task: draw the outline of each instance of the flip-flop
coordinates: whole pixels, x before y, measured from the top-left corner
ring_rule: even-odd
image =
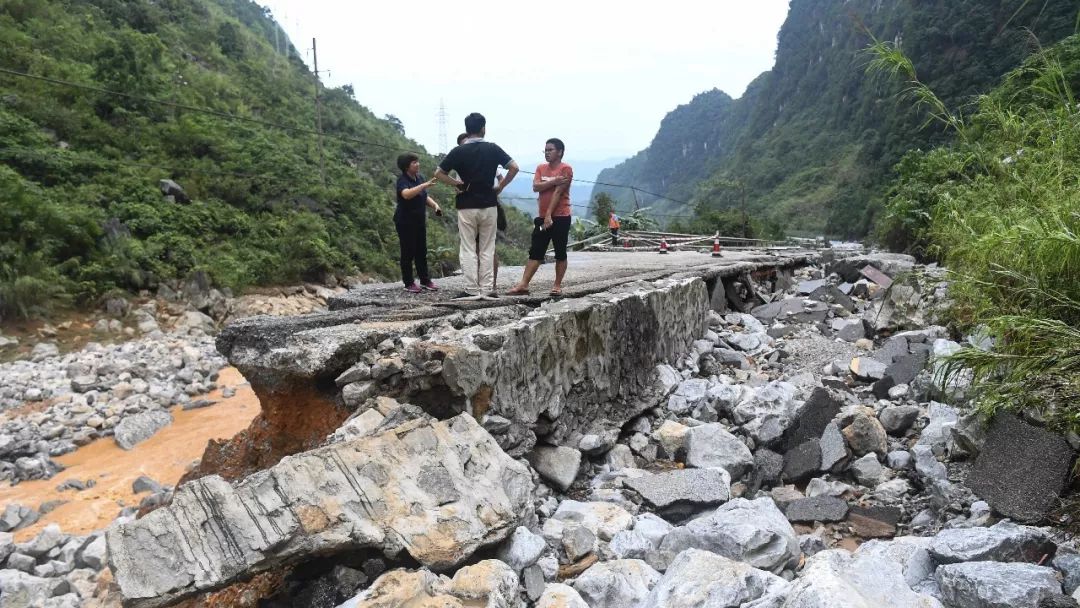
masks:
[[[529,295],[530,291],[527,289],[522,290],[520,289],[511,289],[506,292],[506,295],[510,296],[523,295]]]
[[[560,297],[563,295],[561,290],[553,289],[549,292],[550,297],[551,296],[556,297]]]

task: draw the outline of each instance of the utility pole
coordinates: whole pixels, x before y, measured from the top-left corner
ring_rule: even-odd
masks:
[[[440,98],[440,104],[438,116],[438,120],[440,152],[444,154],[448,152],[447,126],[446,122],[447,118],[444,101]]]
[[[315,80],[315,106],[318,148],[319,154],[320,173],[321,183],[324,189],[326,186],[325,161],[323,147],[323,135],[321,119],[321,108],[320,85],[316,45],[316,40],[313,36],[312,45],[312,50]]]

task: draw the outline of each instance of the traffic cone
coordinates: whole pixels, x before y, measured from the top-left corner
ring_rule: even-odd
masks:
[[[666,239],[662,238],[660,244],[659,249],[659,253],[662,254],[667,254],[668,252],[668,244],[666,243]]]
[[[718,237],[714,237],[714,240],[712,250],[712,257],[721,257],[720,243]]]

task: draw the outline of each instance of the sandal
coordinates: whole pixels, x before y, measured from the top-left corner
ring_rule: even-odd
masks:
[[[507,291],[506,295],[510,296],[523,295],[529,295],[530,291],[526,288],[527,289],[519,289],[515,287]]]
[[[561,297],[563,294],[561,289],[552,289],[549,293],[550,296],[557,297]]]

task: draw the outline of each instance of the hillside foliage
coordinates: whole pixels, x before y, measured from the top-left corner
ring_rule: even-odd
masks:
[[[990,90],[1037,48],[1036,40],[1048,45],[1074,33],[1078,4],[1045,0],[953,0],[878,2],[848,2],[841,0],[794,0],[780,33],[774,68],[755,79],[738,100],[718,90],[703,93],[666,116],[649,147],[618,166],[604,171],[597,181],[630,184],[676,201],[650,198],[638,202],[662,213],[691,213],[712,226],[710,217],[724,218],[728,209],[748,212],[765,227],[778,225],[789,233],[825,233],[838,237],[858,238],[870,233],[895,166],[910,149],[927,149],[948,141],[952,134],[910,104],[897,101],[903,84],[891,79],[866,79],[864,71],[869,59],[864,52],[872,37],[896,42],[920,69],[922,80],[953,110],[966,109],[975,97]],[[737,181],[745,187],[745,201],[716,192],[716,182]],[[635,203],[626,190],[597,188],[615,198],[621,211]]]
[[[392,116],[378,118],[355,100],[350,86],[322,91],[325,173],[323,184],[315,126],[315,78],[268,11],[248,0],[3,0],[0,5],[0,68],[99,89],[91,90],[0,73],[0,201],[0,315],[35,314],[59,302],[88,302],[115,290],[134,292],[203,269],[217,284],[231,289],[357,273],[394,277],[398,245],[392,222],[396,155],[407,149],[420,153],[423,173],[430,176],[435,162],[417,143],[404,137],[402,123]],[[429,222],[429,243],[438,267],[452,267],[457,251],[452,204],[445,220]],[[161,179],[173,179],[191,200],[167,200],[157,186]],[[451,194],[440,187],[434,195],[445,204]],[[180,106],[202,107],[228,116],[189,110]]]

